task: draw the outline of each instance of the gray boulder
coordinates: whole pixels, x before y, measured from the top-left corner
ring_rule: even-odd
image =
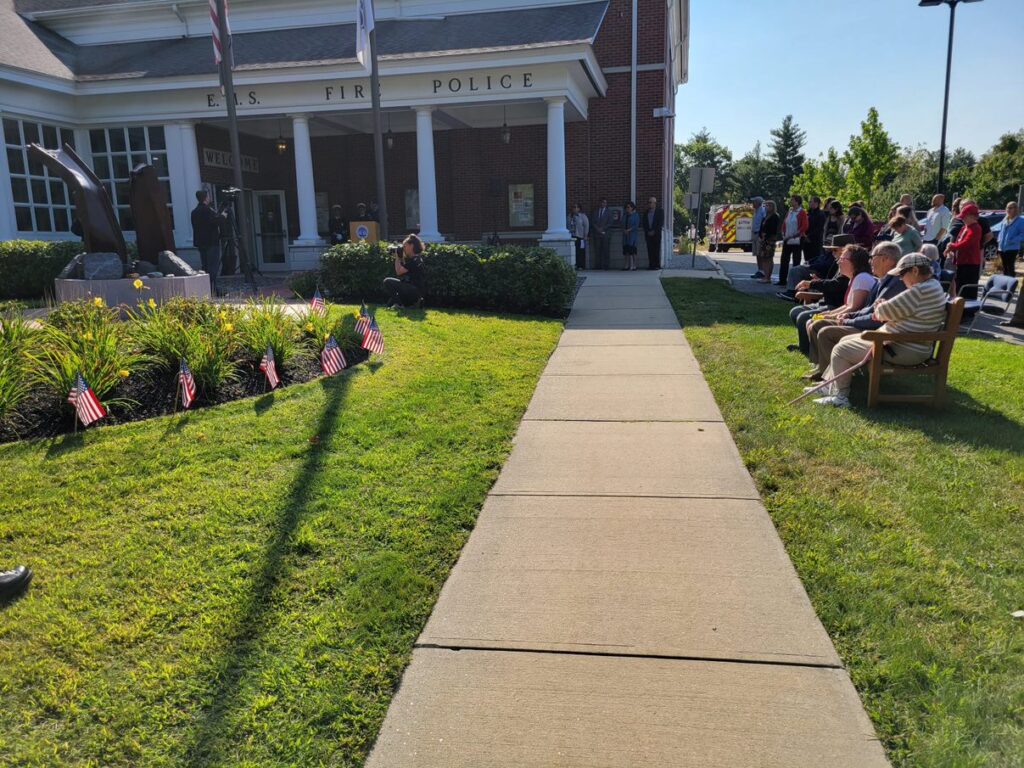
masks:
[[[180,276],[182,277],[193,276],[197,273],[183,260],[170,251],[161,251],[158,256],[158,269],[166,275]]]
[[[57,279],[65,280],[68,279],[82,279],[83,275],[83,262],[85,254],[82,253],[75,256],[65,267],[57,277]]]
[[[83,277],[87,280],[112,280],[121,279],[124,274],[124,268],[120,256],[116,253],[85,253],[83,257]]]
[[[147,277],[152,278],[163,278],[164,274],[161,272],[155,270],[147,273]]]
[[[153,272],[158,271],[158,266],[150,262],[143,260],[138,260],[135,265],[135,271],[140,274],[147,274]]]

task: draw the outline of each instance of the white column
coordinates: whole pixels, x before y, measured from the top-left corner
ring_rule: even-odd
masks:
[[[443,238],[438,230],[436,179],[432,115],[433,107],[416,107],[416,118],[417,153],[420,237],[424,242],[441,242]]]
[[[567,228],[564,108],[566,99],[562,97],[547,98],[547,214],[548,226],[542,238],[546,245],[553,248],[568,258],[572,254],[570,233]]]
[[[164,125],[168,169],[170,178],[171,198],[175,227],[174,234],[176,247],[180,250],[193,247],[193,236],[190,218],[191,211],[197,203],[195,194],[201,187],[201,180],[199,160],[194,123],[189,121]]]
[[[320,243],[317,224],[315,188],[308,117],[304,115],[293,115],[293,136],[297,197],[299,216],[299,235],[295,243],[299,245],[315,245]]]

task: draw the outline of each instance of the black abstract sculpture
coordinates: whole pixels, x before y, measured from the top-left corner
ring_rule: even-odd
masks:
[[[80,224],[87,253],[117,253],[127,273],[129,268],[126,244],[108,193],[94,173],[68,144],[59,150],[48,150],[37,144],[30,144],[28,148],[30,157],[37,159],[55,175],[60,177],[68,187],[75,205],[76,217]]]
[[[176,251],[170,214],[168,208],[168,200],[155,168],[150,165],[142,164],[132,170],[130,191],[131,207],[135,228],[139,260],[158,264],[159,253]]]

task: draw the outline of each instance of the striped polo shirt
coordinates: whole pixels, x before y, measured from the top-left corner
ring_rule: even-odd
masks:
[[[911,287],[877,307],[876,316],[885,323],[880,330],[892,333],[926,333],[938,331],[944,324],[947,314],[947,294],[937,279],[928,279]],[[933,345],[929,343],[902,343],[897,345],[903,354],[921,354],[926,360],[931,354]]]

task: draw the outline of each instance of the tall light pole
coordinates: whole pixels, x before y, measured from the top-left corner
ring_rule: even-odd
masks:
[[[944,101],[940,148],[937,192],[945,194],[945,172],[946,141],[951,71],[956,7],[961,2],[978,2],[982,0],[919,0],[919,7],[932,7],[947,4],[950,8],[950,14],[946,68]]]

